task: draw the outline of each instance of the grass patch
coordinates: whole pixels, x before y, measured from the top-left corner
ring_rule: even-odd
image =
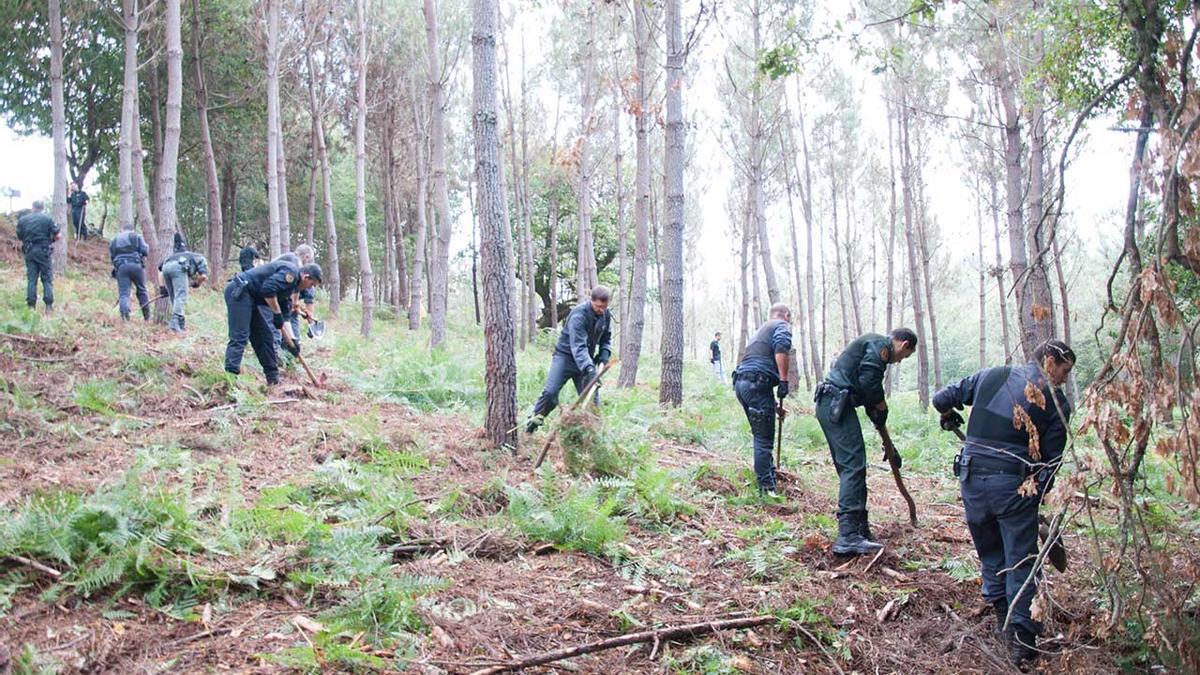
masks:
[[[75,405],[82,409],[106,416],[112,416],[118,413],[118,385],[115,381],[99,378],[91,378],[86,382],[76,385],[72,393],[72,399]]]

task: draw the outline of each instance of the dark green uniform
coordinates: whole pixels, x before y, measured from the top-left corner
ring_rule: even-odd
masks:
[[[865,334],[851,342],[841,353],[823,382],[818,387],[816,397],[816,415],[828,443],[839,478],[838,518],[841,528],[866,533],[867,513],[866,452],[860,421],[854,407],[863,406],[869,411],[884,399],[883,382],[892,348],[892,339],[878,334]]]
[[[54,303],[51,255],[51,244],[61,231],[48,215],[40,211],[34,211],[23,216],[18,220],[17,235],[22,244],[22,250],[25,259],[27,278],[27,286],[26,303],[31,308],[36,307],[37,281],[41,278],[43,289],[43,301],[48,310]]]

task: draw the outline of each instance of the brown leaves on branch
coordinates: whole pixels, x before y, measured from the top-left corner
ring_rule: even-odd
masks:
[[[1167,326],[1172,327],[1179,325],[1180,316],[1174,302],[1175,285],[1171,280],[1162,276],[1160,269],[1156,266],[1148,266],[1139,276],[1139,298],[1143,304],[1153,306],[1157,314]]]
[[[1033,421],[1024,408],[1019,405],[1014,405],[1013,410],[1013,424],[1014,428],[1025,430],[1029,437],[1028,449],[1031,459],[1036,462],[1041,461],[1040,442],[1040,438],[1039,433]]]
[[[1046,398],[1041,388],[1036,385],[1033,381],[1028,381],[1025,386],[1024,393],[1026,400],[1035,405],[1040,409],[1046,410]]]
[[[1041,322],[1050,319],[1052,312],[1051,308],[1040,304],[1033,304],[1031,307],[1031,315],[1035,322]]]

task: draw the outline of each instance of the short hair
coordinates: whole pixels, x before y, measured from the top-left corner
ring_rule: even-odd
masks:
[[[318,283],[322,283],[322,271],[319,265],[315,264],[306,264],[300,268],[300,274],[315,279]]]
[[[32,202],[32,209],[35,211],[44,211],[44,203],[40,200],[36,200]]]
[[[121,231],[133,231],[135,227],[134,222],[126,222],[121,225]]]
[[[790,309],[785,303],[774,303],[769,310],[769,316],[775,316],[790,315]]]
[[[315,248],[307,244],[303,244],[298,246],[297,246],[294,252],[302,262],[312,262],[315,258]]]
[[[1073,365],[1077,362],[1077,358],[1071,347],[1061,340],[1053,339],[1044,342],[1034,350],[1034,358],[1040,364],[1048,357],[1052,358],[1056,364],[1060,364],[1069,363]]]
[[[590,298],[594,301],[609,302],[611,299],[611,293],[609,289],[602,285],[596,285],[591,291]]]
[[[719,331],[716,331],[714,335],[717,337],[719,337],[723,334]]]
[[[892,330],[889,334],[891,340],[910,344],[914,349],[918,344],[918,339],[916,334],[912,329],[905,327],[900,327]]]

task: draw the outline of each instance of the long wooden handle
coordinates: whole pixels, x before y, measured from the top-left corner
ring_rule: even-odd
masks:
[[[780,414],[777,414],[777,422],[775,456],[775,465],[777,469],[781,464],[781,449],[783,430],[784,415]],[[780,410],[782,410],[783,402],[781,399],[779,402]]]
[[[917,524],[916,505],[905,485],[901,473],[899,456],[885,424],[875,424],[876,428],[881,437],[894,480],[898,489],[908,506],[910,523],[914,528]]]
[[[310,379],[314,387],[320,388],[320,384],[308,365],[302,356],[296,355],[297,359],[302,366],[305,371]]]
[[[582,403],[590,398],[595,389],[599,386],[601,379],[618,360],[615,359],[605,363],[591,382],[587,384],[577,399],[569,408],[567,412],[574,412]],[[559,425],[556,423],[555,427],[547,437],[533,466],[535,470],[542,464],[546,457],[550,447],[557,435]],[[561,421],[562,414],[558,420]]]

